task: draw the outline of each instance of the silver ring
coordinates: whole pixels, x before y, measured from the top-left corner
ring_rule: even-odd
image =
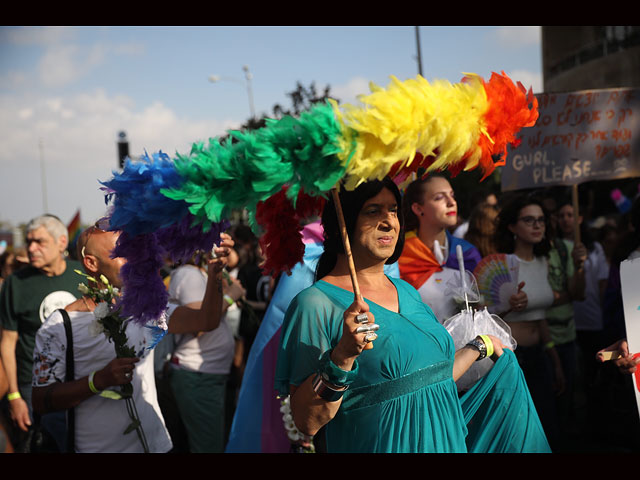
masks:
[[[373,332],[378,330],[379,329],[379,325],[375,324],[368,324],[359,327],[356,329],[356,333],[360,333]]]
[[[132,377],[132,373],[131,372],[127,372],[123,375],[126,376],[124,377],[128,379]]]
[[[365,313],[360,313],[362,314],[358,314],[355,318],[355,322],[358,323],[368,323],[369,319],[368,320],[368,315]]]
[[[374,341],[376,338],[377,340],[377,334],[373,332],[371,332],[366,335],[365,336],[364,340],[368,343]]]

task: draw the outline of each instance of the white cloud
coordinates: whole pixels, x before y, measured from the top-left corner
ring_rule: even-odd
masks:
[[[516,70],[506,73],[514,82],[520,81],[527,90],[532,89],[533,93],[541,93],[543,90],[543,80],[541,72],[536,73],[524,70]]]
[[[503,26],[496,29],[494,35],[501,45],[516,48],[520,47],[540,44],[541,40],[540,26]]]
[[[3,28],[1,32],[3,38],[9,43],[16,45],[40,45],[44,46],[70,39],[74,34],[73,29],[65,27],[11,27]]]
[[[95,67],[104,63],[107,56],[112,49],[104,44],[98,44],[88,47],[82,47],[72,44],[57,45],[47,48],[38,65],[38,71],[40,80],[44,86],[51,87],[59,87],[72,83],[90,72]]]
[[[358,103],[357,96],[363,94],[369,93],[369,80],[362,77],[354,77],[346,84],[334,86],[331,89],[331,94],[335,97],[340,100],[341,103],[347,103],[351,104]]]
[[[41,97],[5,95],[0,97],[0,141],[3,146],[0,153],[0,221],[8,220],[16,224],[43,212],[41,185],[40,142],[44,161],[49,210],[65,219],[70,219],[78,207],[82,206],[83,221],[95,219],[104,214],[105,208],[98,181],[110,179],[113,170],[117,168],[117,133],[123,129],[129,137],[131,157],[136,157],[146,150],[150,153],[162,150],[173,157],[175,153],[188,154],[193,142],[222,134],[228,129],[238,127],[237,123],[228,121],[195,121],[181,117],[159,101],[140,109],[130,97],[108,95],[102,88],[89,92],[72,96]]]
[[[0,88],[5,89],[11,89],[9,90],[24,88],[28,80],[27,75],[22,72],[15,71],[3,72],[5,73],[0,74]]]
[[[32,118],[33,116],[33,109],[31,108],[22,108],[24,109],[20,109],[17,113],[18,118],[22,120],[26,120]]]
[[[65,85],[73,81],[82,74],[77,58],[80,49],[74,45],[65,45],[63,46],[58,46],[47,49],[39,63],[38,68],[39,77],[42,84],[48,87],[55,87]]]

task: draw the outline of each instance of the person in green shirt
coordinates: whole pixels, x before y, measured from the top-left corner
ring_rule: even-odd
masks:
[[[552,235],[552,248],[549,254],[549,282],[554,293],[554,305],[546,311],[546,315],[552,342],[560,358],[563,370],[564,384],[562,389],[557,392],[557,406],[561,430],[564,434],[569,431],[575,410],[573,400],[575,383],[577,372],[577,337],[574,313],[574,301],[581,301],[585,299],[585,262],[587,258],[587,249],[582,242],[575,243],[572,239],[562,238],[563,228],[567,221],[564,217],[567,209],[573,210],[571,203],[566,200],[558,203],[556,211],[558,218],[556,228]],[[573,238],[573,229],[570,233]]]
[[[17,432],[21,438],[28,432],[33,422],[31,406],[31,393],[33,352],[36,333],[44,321],[52,312],[73,302],[79,297],[78,286],[81,279],[73,270],[81,268],[79,262],[65,258],[68,244],[68,232],[66,226],[54,215],[46,214],[30,220],[26,228],[26,241],[29,265],[8,277],[3,283],[0,293],[0,353],[9,388],[7,398],[9,413],[17,428]]]

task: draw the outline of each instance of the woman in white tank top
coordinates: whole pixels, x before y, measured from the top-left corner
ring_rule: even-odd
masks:
[[[546,434],[552,448],[557,434],[557,426],[554,389],[562,388],[564,381],[560,359],[553,345],[545,316],[545,310],[554,304],[554,294],[548,280],[548,253],[551,247],[549,240],[546,235],[548,231],[548,217],[542,203],[533,197],[526,195],[518,195],[503,205],[497,220],[495,242],[499,252],[514,256],[519,262],[518,282],[521,288],[510,299],[510,309],[500,315],[509,325],[518,345],[515,352],[521,366]]]

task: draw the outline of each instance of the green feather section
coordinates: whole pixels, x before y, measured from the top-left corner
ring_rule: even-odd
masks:
[[[278,120],[270,119],[264,128],[247,132],[230,131],[230,137],[223,144],[217,139],[210,139],[207,145],[195,142],[189,155],[185,156],[178,154],[174,161],[176,170],[185,179],[181,187],[160,190],[166,197],[187,202],[191,213],[208,229],[212,223],[228,218],[231,208],[246,208],[252,217],[258,202],[263,201],[279,191],[284,185],[288,185],[287,197],[294,202],[300,190],[311,196],[325,195],[344,175],[347,165],[337,156],[350,157],[341,152],[340,141],[343,133],[330,105],[326,103],[318,105],[296,118],[288,116]]]

